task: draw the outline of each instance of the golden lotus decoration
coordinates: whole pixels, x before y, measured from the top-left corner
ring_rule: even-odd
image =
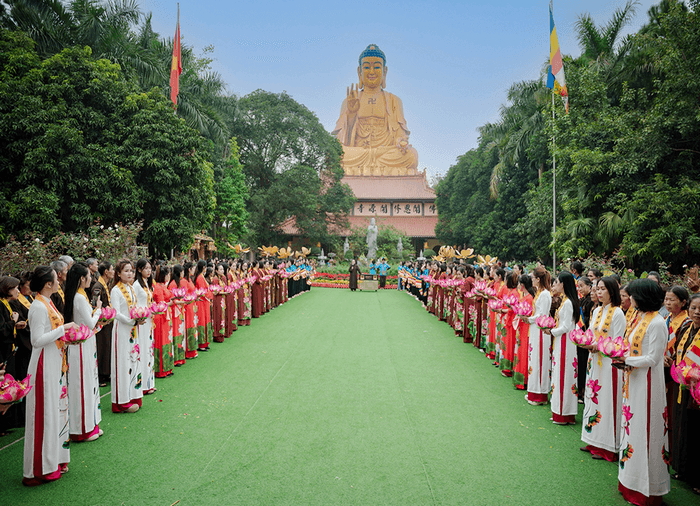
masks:
[[[497,257],[492,257],[489,255],[484,256],[478,255],[477,259],[479,264],[485,264],[491,266],[495,265],[497,263],[498,259]]]
[[[291,247],[287,248],[281,247],[277,253],[277,255],[280,259],[284,259],[288,258],[293,255],[293,251],[292,251]]]
[[[457,258],[466,259],[464,260],[469,259],[474,257],[474,249],[472,248],[462,249],[461,251],[456,253],[455,255]]]
[[[250,248],[243,248],[240,243],[234,246],[227,242],[227,246],[235,251],[238,256],[242,253],[248,253],[250,250]]]

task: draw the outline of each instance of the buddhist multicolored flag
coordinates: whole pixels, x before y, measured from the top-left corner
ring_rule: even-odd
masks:
[[[179,91],[179,77],[182,71],[181,49],[180,38],[179,15],[179,7],[178,10],[178,18],[173,46],[173,52],[170,77],[171,99],[177,107],[177,98]]]
[[[553,92],[561,96],[567,113],[569,109],[568,102],[568,90],[566,84],[562,58],[553,17],[552,6],[550,2],[549,13],[550,11],[550,64],[546,86],[554,91]]]

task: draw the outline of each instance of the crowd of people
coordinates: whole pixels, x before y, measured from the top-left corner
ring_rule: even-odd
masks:
[[[70,442],[93,442],[104,434],[101,428],[100,387],[111,385],[111,410],[115,413],[134,413],[142,407],[142,397],[156,392],[156,379],[173,375],[176,368],[208,351],[212,342],[222,342],[236,330],[309,289],[314,267],[304,258],[286,262],[273,259],[187,262],[171,265],[163,261],[121,259],[115,263],[90,259],[80,263],[65,255],[48,266],[38,266],[32,271],[0,279],[0,383],[6,377],[29,378],[29,391],[24,402],[0,405],[0,436],[15,427],[25,426],[23,484],[33,486],[54,481],[67,471],[70,458]],[[81,339],[72,340],[66,336],[81,334]]]
[[[671,368],[699,365],[696,352],[700,346],[700,297],[697,279],[688,279],[689,290],[681,286],[661,287],[659,274],[653,271],[644,279],[637,279],[623,285],[617,274],[606,275],[594,269],[585,272],[582,262],[573,262],[570,271],[561,271],[555,277],[541,264],[528,274],[520,264],[505,268],[499,264],[471,265],[458,259],[453,263],[433,261],[406,263],[399,268],[399,290],[406,290],[422,303],[425,309],[450,325],[465,343],[473,343],[504,377],[511,378],[514,388],[524,392],[525,401],[532,405],[549,405],[553,424],[574,425],[579,411],[578,403],[583,404],[581,427],[582,450],[594,459],[618,462],[618,488],[628,502],[639,505],[658,505],[670,490],[670,466],[674,472],[673,478],[686,481],[695,494],[700,494],[700,406],[687,387],[672,379]],[[623,338],[627,350],[623,356],[607,356],[597,345],[607,338]],[[573,336],[590,329],[592,344],[578,345]]]

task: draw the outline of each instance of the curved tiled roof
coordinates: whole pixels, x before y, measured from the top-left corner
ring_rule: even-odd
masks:
[[[421,174],[409,176],[345,176],[341,182],[348,184],[356,197],[361,200],[427,200],[431,201],[436,199],[435,191],[428,185],[425,174]]]

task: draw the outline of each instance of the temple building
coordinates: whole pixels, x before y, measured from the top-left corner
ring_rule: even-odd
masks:
[[[346,97],[342,102],[340,115],[332,134],[342,143],[344,155],[341,162],[345,175],[342,181],[351,188],[357,200],[349,218],[350,229],[366,229],[373,217],[378,227],[391,226],[412,239],[416,254],[427,248],[432,248],[438,244],[435,234],[435,227],[438,221],[434,190],[428,184],[425,172],[418,171],[418,153],[409,142],[409,132],[403,110],[402,100],[385,90],[387,66],[385,55],[376,44],[370,44],[359,56],[357,73],[359,82],[348,87]],[[294,237],[299,235],[292,216],[279,227],[284,234]],[[351,234],[350,230],[334,229],[331,222],[332,233],[345,237]]]

